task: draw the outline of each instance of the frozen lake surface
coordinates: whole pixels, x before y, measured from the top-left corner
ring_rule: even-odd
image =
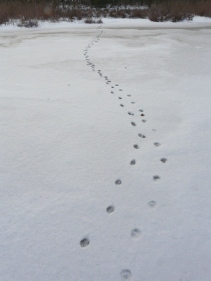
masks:
[[[105,19],[103,25],[67,24],[46,24],[36,29],[22,29],[9,26],[0,27],[0,191],[1,196],[0,211],[0,281],[116,281],[120,280],[145,281],[211,281],[211,147],[210,143],[211,137],[211,20],[196,18],[193,22],[174,23],[153,23],[146,20],[125,20]]]

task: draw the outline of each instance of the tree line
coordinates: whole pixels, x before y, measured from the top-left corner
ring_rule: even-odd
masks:
[[[177,3],[175,2],[186,2],[190,3],[205,2],[211,2],[211,0],[0,0],[7,3],[12,2],[20,2],[26,4],[31,3],[35,4],[38,3],[42,3],[51,4],[56,6],[61,5],[69,5],[67,6],[76,5],[86,5],[95,7],[106,7],[107,5],[114,6],[134,5],[141,6],[146,6],[150,7],[151,5],[166,4],[167,4],[171,2]]]

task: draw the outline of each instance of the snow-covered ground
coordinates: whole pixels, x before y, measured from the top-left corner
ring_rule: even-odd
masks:
[[[211,110],[211,21],[199,20],[180,23],[152,23],[146,20],[122,20],[106,19],[102,25],[66,24],[43,26],[36,29],[15,28],[8,26],[0,28],[0,148],[0,190],[1,194],[0,211],[0,281],[116,281],[121,280],[148,281],[211,281],[211,275],[211,128],[210,124]]]

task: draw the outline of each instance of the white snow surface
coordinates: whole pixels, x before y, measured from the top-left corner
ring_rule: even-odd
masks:
[[[178,23],[152,23],[146,20],[122,20],[106,19],[102,25],[68,24],[42,26],[36,29],[15,28],[8,26],[0,28],[0,109],[0,191],[1,195],[0,212],[0,281],[116,281],[121,280],[148,281],[211,281],[211,275],[211,128],[210,124],[211,106],[211,21],[198,21]],[[89,240],[88,247],[81,247],[80,241],[85,238]],[[111,205],[114,209],[113,213],[107,213],[106,208]],[[120,185],[114,184],[117,179],[122,180]],[[166,158],[168,162],[162,163],[161,158]],[[129,165],[132,160],[136,161],[135,165]],[[160,176],[154,181],[153,176]]]

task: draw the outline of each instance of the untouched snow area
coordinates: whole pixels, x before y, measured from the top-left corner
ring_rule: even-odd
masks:
[[[211,128],[210,123],[211,109],[211,22],[199,20],[175,24],[169,23],[154,23],[144,20],[110,20],[101,25],[69,24],[44,26],[36,29],[13,28],[9,26],[0,28],[0,81],[1,87],[0,98],[0,186],[1,190],[0,217],[0,281],[116,281],[121,280],[148,281],[211,281]]]

